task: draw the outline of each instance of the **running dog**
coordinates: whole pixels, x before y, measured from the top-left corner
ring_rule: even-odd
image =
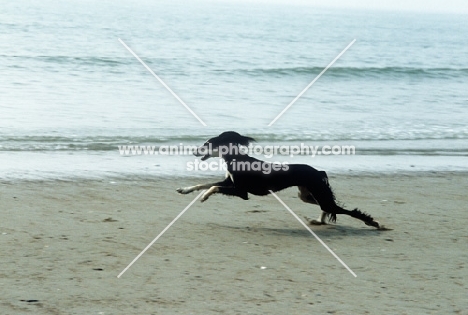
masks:
[[[347,210],[338,205],[333,192],[330,186],[326,172],[317,170],[309,165],[301,164],[279,164],[262,161],[249,156],[241,151],[241,146],[247,146],[255,139],[243,136],[233,131],[226,131],[215,137],[211,138],[195,150],[194,155],[200,157],[202,161],[212,157],[221,157],[227,163],[227,177],[222,181],[176,189],[179,193],[186,194],[199,190],[208,189],[201,198],[202,202],[206,201],[210,196],[216,193],[232,196],[237,196],[247,201],[249,193],[261,196],[270,194],[271,191],[276,192],[292,186],[297,186],[299,190],[298,196],[303,202],[319,205],[322,211],[318,220],[311,220],[309,224],[326,224],[325,220],[336,222],[336,214],[345,214],[362,221],[367,225],[380,229],[382,227],[371,216],[357,209]]]

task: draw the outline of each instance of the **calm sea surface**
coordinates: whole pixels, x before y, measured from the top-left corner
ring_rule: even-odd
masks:
[[[353,145],[357,149],[354,156],[287,157],[278,155],[270,160],[306,163],[333,173],[434,171],[468,171],[468,19],[466,15],[447,15],[379,12],[339,11],[284,5],[221,4],[214,2],[200,2],[188,4],[118,2],[58,1],[3,2],[0,17],[0,179],[106,178],[111,177],[205,175],[206,171],[188,172],[186,163],[195,159],[190,156],[120,156],[118,145],[142,144],[155,146],[199,144],[223,131],[234,130],[257,139],[259,144]],[[204,127],[118,42],[119,37],[208,125]],[[330,69],[272,126],[268,125],[353,39],[357,40]]]

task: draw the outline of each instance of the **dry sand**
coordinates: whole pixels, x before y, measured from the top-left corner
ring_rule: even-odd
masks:
[[[194,178],[138,180],[16,182],[0,184],[0,240],[1,244],[0,279],[0,314],[321,314],[468,314],[468,224],[467,197],[468,177],[464,174],[415,174],[408,176],[330,176],[338,198],[350,208],[361,207],[394,231],[377,231],[352,218],[339,216],[336,224],[311,228],[357,275],[356,279],[272,197],[251,197],[250,201],[214,195],[205,203],[196,202],[120,279],[116,277],[197,195],[178,195],[175,188],[201,182]],[[302,203],[297,197],[297,190],[291,188],[278,194],[300,217],[318,217],[319,207]]]

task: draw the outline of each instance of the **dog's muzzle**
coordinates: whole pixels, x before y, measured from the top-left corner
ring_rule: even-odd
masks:
[[[201,146],[194,150],[193,154],[197,157],[201,157],[201,160],[204,161],[211,157],[211,151],[208,145],[204,144],[206,145]]]

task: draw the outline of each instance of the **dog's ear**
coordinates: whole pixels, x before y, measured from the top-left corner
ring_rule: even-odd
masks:
[[[208,141],[214,144],[226,144],[230,143],[237,144],[245,146],[248,146],[249,143],[255,141],[252,137],[243,136],[236,132],[232,131],[227,131],[222,133],[217,137],[211,139]]]
[[[244,146],[248,146],[251,142],[255,142],[255,139],[250,137],[245,136],[241,136],[239,139],[239,144]]]

